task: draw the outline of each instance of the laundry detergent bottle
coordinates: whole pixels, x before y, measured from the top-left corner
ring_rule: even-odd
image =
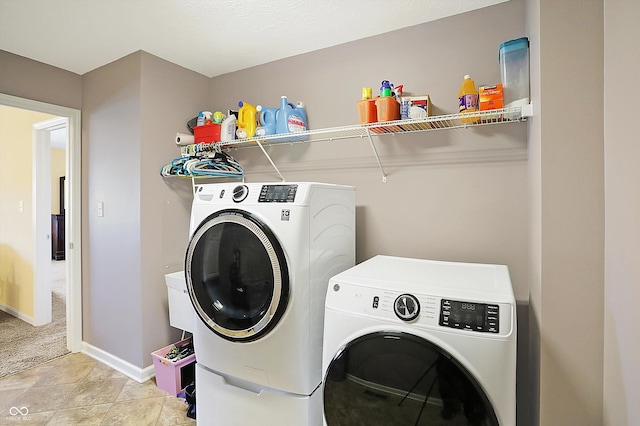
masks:
[[[230,141],[235,139],[236,133],[236,118],[233,114],[229,114],[222,122],[221,127],[221,132],[220,136],[222,141]]]
[[[305,118],[306,114],[303,110],[302,114],[296,106],[288,102],[286,96],[281,96],[281,103],[276,115],[276,133],[280,134],[296,132],[302,132],[307,130],[306,122]]]
[[[256,107],[257,110],[259,127],[256,130],[256,136],[264,136],[271,135],[276,133],[276,116],[278,109],[276,108],[266,108],[260,105]]]
[[[238,104],[239,107],[237,123],[237,129],[236,133],[239,139],[251,138],[255,136],[257,125],[257,111],[255,105],[241,101]]]

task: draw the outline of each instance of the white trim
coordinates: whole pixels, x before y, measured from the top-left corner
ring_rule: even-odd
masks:
[[[98,361],[103,363],[119,372],[136,381],[142,383],[154,377],[155,373],[154,366],[152,365],[142,368],[136,366],[109,353],[86,342],[82,342],[82,353]]]
[[[16,310],[11,307],[6,305],[0,304],[0,310],[4,311],[10,315],[28,323],[29,324],[35,326],[35,322],[33,318],[21,312]]]
[[[82,204],[81,195],[81,111],[76,109],[54,105],[4,94],[0,94],[0,104],[69,118],[69,146],[67,150],[67,168],[66,172],[68,189],[65,223],[67,244],[67,273],[69,290],[67,309],[67,348],[72,352],[79,352],[82,347],[82,279],[81,272],[82,268],[81,213]]]
[[[34,255],[33,266],[33,308],[35,325],[40,326],[52,322],[51,291],[51,186],[51,155],[49,131],[46,122],[32,124],[32,219]],[[56,121],[62,120],[69,121],[65,118],[57,118]]]

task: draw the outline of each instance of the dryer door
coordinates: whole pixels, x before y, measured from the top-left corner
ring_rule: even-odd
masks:
[[[422,338],[408,333],[392,332],[378,332],[363,336],[350,342],[334,357],[327,370],[324,385],[324,409],[325,421],[328,426],[376,424],[381,426],[414,425],[498,425],[497,417],[487,397],[479,384],[465,368],[441,348]]]
[[[257,218],[246,211],[231,209],[221,211],[211,215],[196,230],[187,248],[185,270],[188,291],[195,310],[202,321],[213,331],[225,339],[242,342],[256,340],[270,331],[277,323],[286,309],[289,295],[289,277],[284,252],[271,230]]]

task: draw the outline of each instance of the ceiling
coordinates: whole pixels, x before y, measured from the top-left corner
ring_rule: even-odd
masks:
[[[0,0],[0,49],[73,72],[81,75],[136,51],[142,50],[207,76],[212,77],[288,57],[411,26],[503,2],[508,0],[197,0]]]

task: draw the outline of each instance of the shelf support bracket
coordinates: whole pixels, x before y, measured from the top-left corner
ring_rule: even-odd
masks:
[[[256,140],[257,145],[259,146],[263,153],[270,163],[271,165],[279,176],[282,182],[285,182],[285,179],[269,155],[264,148],[262,144],[259,140]]]
[[[382,182],[385,183],[387,182],[387,176],[382,165],[376,148],[372,138],[371,135],[370,130],[367,126],[366,131],[366,133],[371,146],[378,165],[380,170],[382,174]]]
[[[191,179],[192,187],[192,193],[194,197],[194,199],[197,191],[198,186],[197,186],[195,177],[193,176],[191,176],[190,181]]]

